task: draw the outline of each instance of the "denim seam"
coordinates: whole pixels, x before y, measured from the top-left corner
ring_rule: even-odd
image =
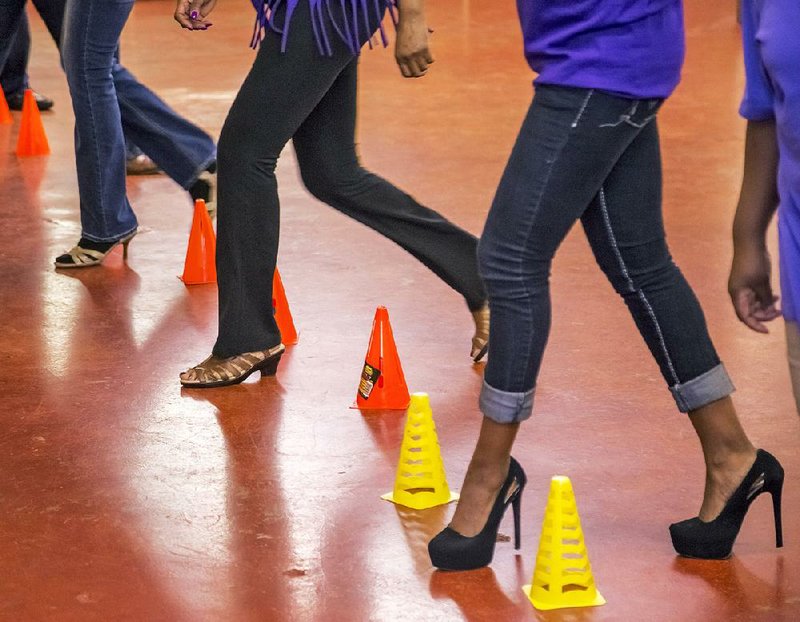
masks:
[[[132,233],[138,229],[138,224],[129,230],[117,236],[109,238],[101,238],[82,232],[82,237],[87,239],[91,241],[103,243],[112,242],[116,242],[124,238]]]
[[[531,222],[526,235],[524,245],[527,246],[533,232],[542,201],[547,190],[553,170],[570,138],[571,132],[567,131],[566,135],[555,151],[555,154],[548,166],[541,191],[534,204],[531,216]],[[582,117],[595,90],[591,89],[587,94],[576,117],[571,124],[571,128],[575,128]],[[518,366],[524,375],[524,370],[528,368],[532,354],[529,354],[524,365]],[[533,349],[531,342],[533,338],[534,331],[530,330],[530,339],[527,345],[527,352],[531,353]],[[518,275],[523,283],[526,282],[521,273],[521,265],[522,261],[522,259],[517,267],[519,272]],[[533,294],[526,283],[525,288],[526,294],[529,298],[533,298]],[[533,322],[531,317],[530,323],[532,326]]]
[[[636,293],[645,306],[656,330],[662,350],[675,385],[678,385],[680,382],[668,351],[663,334],[654,311],[642,289],[636,287],[628,271],[620,250],[610,221],[604,188],[601,186],[599,196],[602,214],[610,242],[627,283],[630,293]]]
[[[83,50],[83,64],[82,69],[83,85],[86,93],[89,95],[90,90],[88,86],[89,82],[87,73],[89,45],[88,44],[88,35],[89,29],[88,25],[91,21],[94,5],[90,2],[89,4],[86,25],[83,31],[83,41],[81,42]],[[92,97],[88,96],[87,102],[92,122],[92,131],[91,133],[94,144],[95,153],[99,154],[100,151],[97,139],[96,127],[96,117]],[[104,200],[104,195],[102,191],[102,169],[99,165],[99,158],[95,163],[96,178],[99,182],[99,188],[96,188],[97,194],[102,204]],[[102,225],[104,231],[108,230],[108,226],[105,212],[101,204],[100,214]]]
[[[636,113],[641,102],[637,99],[631,107],[631,109],[626,113],[621,115],[617,121],[613,123],[606,123],[599,126],[601,128],[613,128],[617,127],[623,123],[626,123],[637,129],[643,129],[651,120],[655,118],[657,113],[645,118],[641,123],[637,123],[632,120],[632,118]]]
[[[128,101],[126,105],[142,123],[146,127],[157,130],[161,135],[169,135],[169,132],[157,123],[153,122],[134,104]],[[190,165],[194,165],[194,160],[189,152],[184,149],[183,146],[176,142],[174,145],[175,151],[187,160]],[[186,182],[175,180],[182,188],[186,189],[196,180],[203,168],[200,168],[193,179],[187,180]],[[213,155],[206,164],[207,167],[213,159]]]
[[[576,128],[578,125],[588,105],[591,98],[594,93],[594,89],[590,89],[587,94],[577,115],[571,125],[572,128]]]

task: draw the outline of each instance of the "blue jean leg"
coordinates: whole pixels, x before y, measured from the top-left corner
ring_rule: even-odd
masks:
[[[527,419],[532,412],[534,389],[550,329],[549,276],[552,258],[569,230],[595,202],[613,170],[621,186],[631,179],[640,179],[659,188],[644,201],[628,200],[619,202],[616,220],[623,220],[642,210],[649,212],[649,224],[660,223],[660,161],[643,158],[635,152],[623,157],[653,120],[659,101],[634,101],[591,90],[540,86],[515,146],[497,192],[479,248],[481,270],[488,289],[492,316],[492,334],[480,408],[487,417],[504,424]],[[719,362],[709,338],[684,347],[679,340],[666,344],[671,354],[681,349],[681,356],[673,356],[678,382],[670,375],[664,375],[671,388],[687,385],[680,395],[696,407],[699,395],[706,395],[705,387],[719,381]],[[687,286],[672,289],[682,294],[672,308],[663,305],[658,310],[663,323],[691,323],[695,334],[707,334],[702,314],[694,313],[696,301]],[[645,339],[653,352],[662,350],[657,329],[650,322],[648,305],[634,305],[631,309]],[[651,292],[674,284],[675,272],[656,272],[661,279],[648,286]],[[621,273],[621,265],[612,265],[601,255],[598,260],[610,272]],[[605,256],[616,258],[606,230]],[[655,226],[647,235],[663,238],[663,229]]]
[[[216,157],[216,148],[210,136],[176,113],[118,62],[119,37],[133,5],[132,0],[67,0],[63,31],[62,56],[76,116],[76,159],[81,200],[81,217],[83,236],[94,241],[105,242],[121,239],[137,227],[136,218],[125,195],[126,136],[151,157],[168,176],[187,190]],[[58,30],[56,20],[51,19],[53,30]]]
[[[210,136],[198,127],[178,114],[146,86],[139,82],[131,72],[117,62],[112,66],[112,75],[117,95],[125,137],[150,157],[164,172],[184,189],[188,189],[202,172],[216,159],[216,146]]]
[[[0,72],[2,72],[9,58],[14,52],[14,47],[18,30],[23,18],[25,0],[0,0]]]
[[[28,82],[27,69],[31,42],[27,14],[23,11],[20,16],[19,24],[13,37],[5,64],[0,64],[0,85],[6,97],[23,92],[29,86]]]
[[[694,293],[672,258],[666,242],[661,209],[661,159],[657,125],[654,118],[642,130],[614,167],[581,220],[597,261],[618,294],[622,297],[682,412],[687,412],[728,395],[733,391],[733,386],[716,353],[708,332],[703,311]]]
[[[117,241],[137,228],[137,221],[126,196],[125,177],[125,143],[119,105],[112,75],[115,54],[121,32],[133,7],[133,0],[67,0],[62,47],[62,55],[76,119],[75,130],[76,161],[80,196],[82,235],[91,240],[99,242]]]

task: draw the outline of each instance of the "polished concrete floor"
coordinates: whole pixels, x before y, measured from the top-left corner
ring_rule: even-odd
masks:
[[[468,360],[471,319],[459,297],[396,247],[310,198],[300,184],[290,148],[279,165],[284,218],[279,264],[301,340],[284,357],[277,377],[205,392],[181,391],[177,372],[207,356],[216,332],[215,286],[185,287],[176,277],[182,270],[192,207],[180,189],[165,177],[130,179],[129,192],[144,231],[132,244],[127,265],[117,250],[100,269],[56,273],[51,260],[80,236],[70,105],[54,47],[35,16],[31,75],[36,88],[57,100],[44,122],[52,149],[50,157],[19,160],[13,153],[18,125],[0,127],[0,307],[3,319],[0,334],[0,620],[336,621],[787,621],[800,619],[800,422],[792,401],[780,324],[763,337],[737,323],[726,296],[730,225],[740,174],[744,125],[736,112],[743,79],[732,3],[687,1],[689,51],[683,84],[661,114],[665,169],[665,213],[672,249],[703,303],[718,349],[738,385],[735,401],[753,441],[779,455],[788,473],[784,495],[785,549],[774,549],[770,503],[760,498],[745,522],[732,559],[716,563],[679,559],[670,546],[667,525],[697,512],[703,485],[703,461],[689,422],[678,413],[622,304],[595,266],[580,231],[568,237],[553,271],[554,327],[540,382],[535,418],[523,427],[515,453],[527,471],[521,553],[500,541],[491,568],[447,575],[431,570],[425,542],[446,523],[453,507],[411,512],[379,500],[392,485],[403,429],[404,413],[351,410],[376,305],[388,306],[409,387],[430,393],[450,485],[460,486],[480,418],[475,404],[483,370]],[[521,56],[514,2],[439,0],[429,3],[436,63],[424,81],[402,81],[389,50],[366,53],[362,61],[360,146],[365,164],[477,234],[531,94],[531,75]],[[134,72],[178,109],[216,135],[253,54],[247,48],[253,16],[247,2],[223,3],[207,33],[184,33],[171,21],[172,3],[138,2],[123,38],[123,59]],[[601,608],[536,613],[520,590],[532,574],[549,481],[555,473],[572,477],[596,582],[609,603]]]

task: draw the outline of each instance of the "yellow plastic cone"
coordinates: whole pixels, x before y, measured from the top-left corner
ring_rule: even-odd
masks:
[[[604,605],[606,601],[596,589],[585,545],[573,489],[569,477],[557,476],[552,478],[536,562],[531,585],[524,586],[523,590],[536,609],[543,610]]]
[[[415,393],[411,395],[394,488],[392,492],[382,495],[382,499],[414,509],[425,509],[449,503],[458,499],[458,494],[450,491],[447,482],[436,431],[427,393]]]

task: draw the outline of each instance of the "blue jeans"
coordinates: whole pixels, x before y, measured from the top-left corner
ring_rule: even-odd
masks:
[[[205,132],[178,115],[118,62],[116,56],[120,35],[133,6],[133,0],[67,0],[62,39],[62,56],[76,119],[75,135],[76,157],[81,206],[82,236],[97,242],[111,242],[121,239],[136,229],[137,221],[125,194],[125,171],[126,149],[123,133],[154,160],[164,172],[187,190],[216,157],[214,142]]]
[[[550,327],[549,273],[554,254],[573,224],[580,219],[597,261],[619,295],[623,298],[682,412],[691,411],[730,394],[734,388],[712,345],[701,306],[670,255],[665,238],[661,208],[661,163],[656,114],[662,100],[627,100],[601,91],[541,85],[537,90],[500,183],[479,246],[480,269],[488,290],[492,321],[488,361],[480,401],[482,414],[500,423],[518,422],[531,416],[535,386]]]
[[[0,85],[6,97],[22,93],[28,86],[27,67],[30,49],[30,35],[27,15],[23,12],[20,16],[19,23],[15,31],[11,36],[11,40],[7,42],[8,49],[6,63],[0,63]]]

